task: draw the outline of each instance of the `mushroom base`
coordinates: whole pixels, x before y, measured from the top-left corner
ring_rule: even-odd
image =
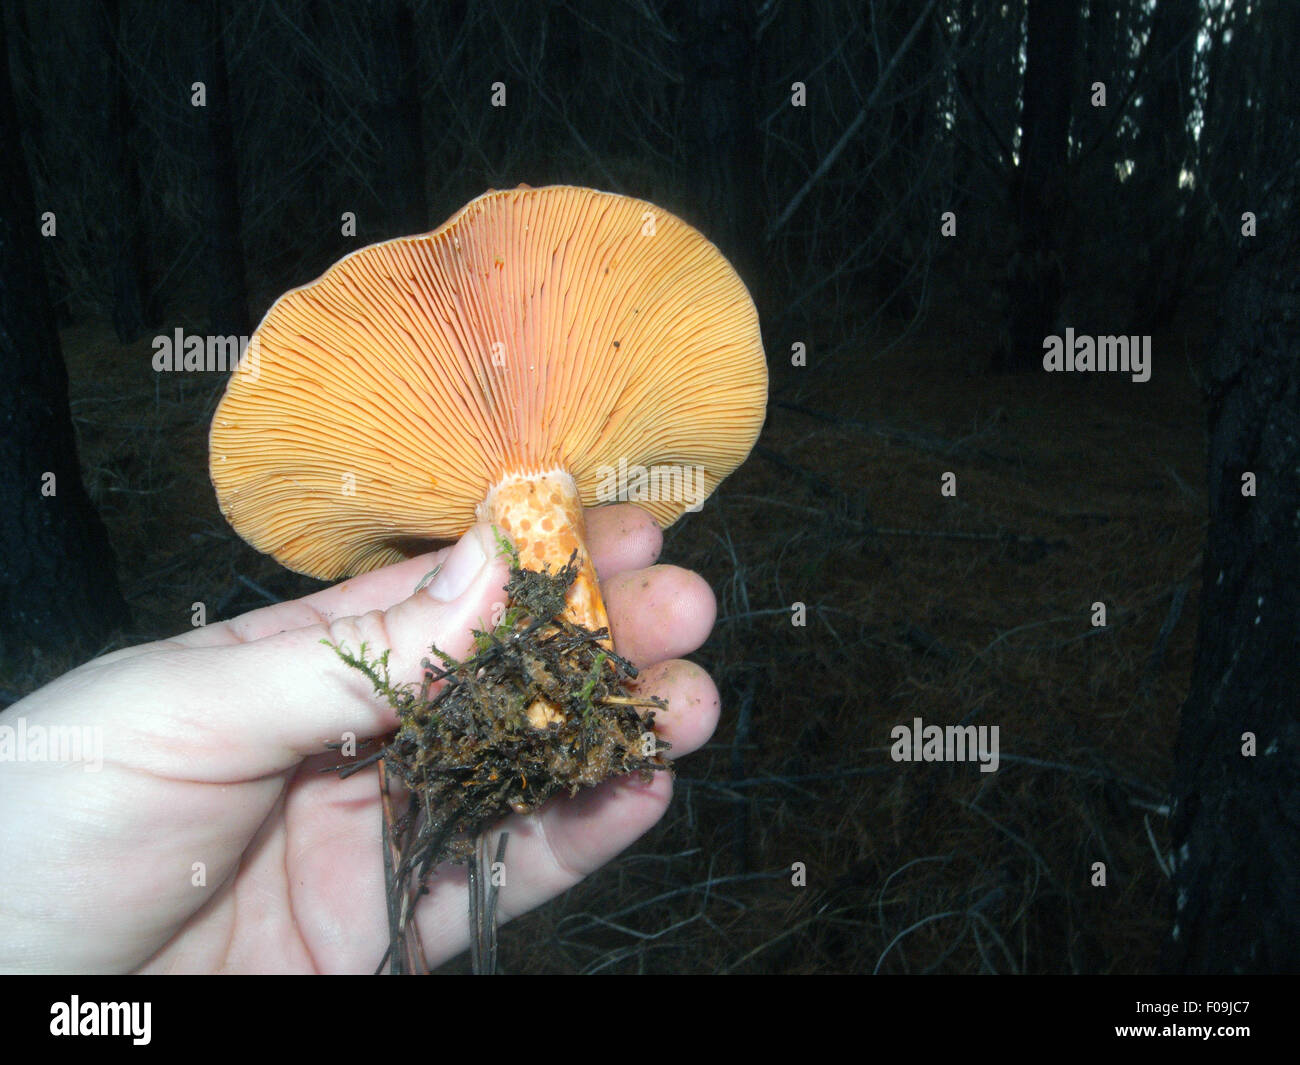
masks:
[[[500,624],[490,632],[476,632],[476,654],[459,663],[433,648],[440,666],[427,659],[420,685],[393,685],[388,676],[386,659],[370,660],[336,647],[343,660],[363,671],[398,714],[400,727],[384,748],[336,769],[345,776],[381,759],[388,782],[406,790],[406,810],[389,829],[398,855],[392,889],[407,900],[440,862],[470,858],[478,835],[508,814],[534,811],[553,795],[593,787],[610,778],[635,772],[649,780],[654,771],[671,768],[663,756],[669,746],[654,734],[654,713],[665,706],[662,700],[639,696],[629,686],[636,668],[607,648],[608,632],[580,627],[565,616],[566,592],[579,572],[575,558],[557,574],[521,569],[516,558],[506,590],[509,604]],[[541,698],[560,711],[558,719],[539,729],[530,721],[529,708]]]
[[[567,616],[574,623],[598,630],[608,624],[596,572],[587,546],[583,502],[573,477],[564,470],[558,469],[540,473],[510,475],[493,487],[477,511],[478,520],[495,523],[508,535],[524,567],[536,570],[559,570],[577,552],[578,570],[567,591]]]

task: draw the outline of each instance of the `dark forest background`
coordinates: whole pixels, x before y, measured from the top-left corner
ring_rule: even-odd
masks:
[[[197,600],[220,618],[315,587],[245,548],[219,518],[206,477],[206,436],[221,376],[154,373],[152,338],[173,331],[247,335],[274,299],[364,243],[432,228],[486,188],[581,183],[650,199],[695,224],[732,258],[759,306],[773,382],[768,424],[754,457],[698,515],[669,531],[664,560],[699,568],[719,591],[719,628],[700,656],[724,692],[724,722],[713,745],[683,767],[673,814],[634,853],[502,934],[502,964],[513,970],[1008,972],[1252,971],[1300,968],[1300,701],[1297,696],[1300,482],[1295,201],[1300,150],[1300,5],[1286,0],[747,0],[559,2],[12,0],[0,20],[0,438],[1,444],[0,691],[6,703],[95,652],[183,629]],[[889,728],[913,720],[1000,724],[1005,755],[995,782],[968,766],[901,766],[888,759]],[[1152,380],[1042,372],[1043,337],[1065,331],[1152,337]],[[1280,754],[1242,757],[1243,731]],[[809,626],[790,628],[793,602],[809,604]],[[808,888],[790,886],[791,863],[808,864]]]

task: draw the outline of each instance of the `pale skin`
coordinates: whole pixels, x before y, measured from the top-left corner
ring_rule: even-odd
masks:
[[[470,651],[470,627],[481,627],[501,599],[508,572],[488,526],[480,524],[455,546],[343,582],[320,593],[90,661],[6,710],[0,725],[98,725],[103,737],[103,765],[97,772],[75,763],[8,762],[0,775],[0,972],[370,972],[389,945],[380,842],[381,809],[374,769],[343,780],[318,770],[340,760],[322,749],[351,731],[360,739],[382,735],[396,726],[391,710],[320,640],[390,651],[394,679],[416,680],[431,641],[455,656]],[[635,506],[624,504],[587,511],[589,539],[618,651],[642,670],[639,691],[669,700],[656,725],[677,759],[705,743],[718,723],[718,692],[705,670],[680,658],[701,646],[715,621],[715,600],[705,580],[685,569],[654,565],[663,542],[655,520]],[[658,772],[650,783],[624,777],[578,796],[554,798],[535,815],[511,816],[499,918],[505,921],[556,896],[616,856],[658,821],[672,796],[670,775]],[[416,912],[430,966],[454,957],[468,946],[465,872],[459,867],[440,870]],[[461,576],[465,591],[443,602],[455,580],[414,589],[441,562],[440,576]]]

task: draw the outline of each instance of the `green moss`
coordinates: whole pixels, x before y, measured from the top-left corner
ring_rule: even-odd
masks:
[[[626,685],[637,673],[632,665],[605,646],[608,630],[593,632],[564,618],[566,592],[580,570],[576,555],[557,573],[522,570],[513,554],[506,609],[498,625],[475,631],[474,653],[461,662],[432,645],[419,683],[393,683],[387,651],[377,656],[330,644],[347,665],[360,671],[397,714],[400,728],[381,748],[335,768],[342,776],[381,760],[388,778],[409,790],[408,806],[392,832],[401,854],[396,881],[402,891],[422,882],[441,861],[468,857],[475,836],[511,812],[533,811],[555,794],[593,787],[612,777],[634,772],[647,776],[670,766],[663,756],[668,746],[657,739],[647,750],[642,737],[653,733],[654,715],[661,701],[636,697]],[[539,702],[560,718],[542,729],[531,724],[528,711]]]

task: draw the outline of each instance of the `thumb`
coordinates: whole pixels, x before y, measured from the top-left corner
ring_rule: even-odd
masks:
[[[373,662],[387,651],[389,676],[394,685],[418,681],[432,645],[455,658],[465,658],[473,647],[472,628],[489,628],[495,613],[504,607],[508,568],[490,524],[475,525],[443,558],[436,574],[428,583],[388,609],[337,618],[241,644],[180,650],[165,654],[141,656],[123,661],[117,681],[139,701],[141,691],[161,692],[167,700],[167,714],[147,713],[149,732],[162,742],[151,744],[152,758],[137,747],[127,762],[162,760],[165,764],[142,767],[174,773],[179,765],[190,780],[232,780],[281,772],[350,734],[363,740],[396,728],[396,714],[360,671],[341,660],[335,647]],[[145,669],[149,676],[132,676]]]

